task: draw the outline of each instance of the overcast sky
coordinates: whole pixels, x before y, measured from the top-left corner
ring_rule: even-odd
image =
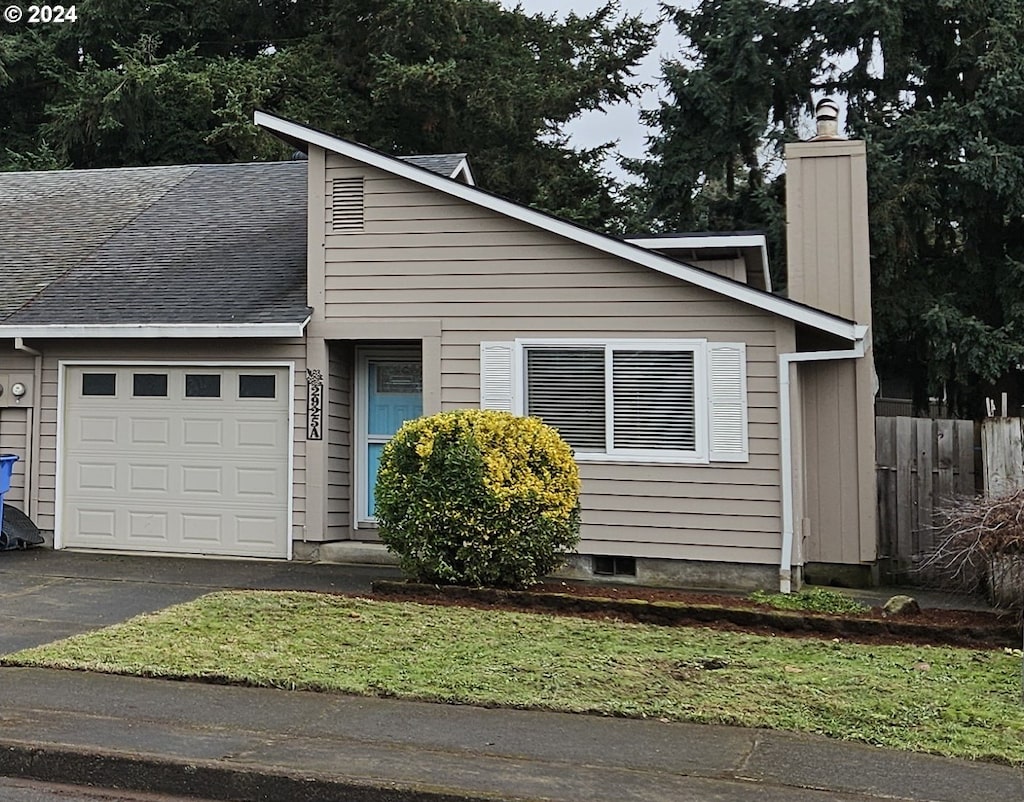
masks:
[[[632,104],[617,104],[605,113],[595,112],[586,114],[567,129],[575,143],[582,147],[594,146],[610,140],[617,140],[619,153],[631,157],[643,156],[648,131],[641,123],[638,116],[641,109],[656,107],[659,98],[657,90],[651,90]],[[637,78],[642,83],[659,84],[661,58],[678,56],[678,41],[674,26],[668,22],[662,26],[658,42],[652,52],[639,67]],[[527,13],[555,13],[562,17],[571,10],[582,15],[593,11],[605,4],[603,0],[518,0]],[[639,14],[652,21],[658,18],[658,0],[620,0],[621,14]],[[513,7],[518,3],[513,0],[501,0],[504,6]]]

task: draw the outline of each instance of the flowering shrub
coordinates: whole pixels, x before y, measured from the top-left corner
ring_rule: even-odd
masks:
[[[460,410],[407,421],[384,449],[377,478],[375,505],[381,539],[387,548],[398,555],[403,570],[424,582],[498,587],[524,587],[558,567],[564,553],[574,548],[579,539],[579,477],[571,449],[558,433],[535,418],[523,418],[497,411]]]

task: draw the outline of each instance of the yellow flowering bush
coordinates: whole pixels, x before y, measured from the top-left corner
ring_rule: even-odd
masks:
[[[580,481],[571,448],[554,430],[535,418],[525,418],[498,411],[458,410],[407,421],[383,450],[376,484],[375,505],[381,540],[397,556],[403,569],[420,580],[435,583],[498,587],[525,587],[558,567],[563,555],[578,544],[580,523],[579,503]]]

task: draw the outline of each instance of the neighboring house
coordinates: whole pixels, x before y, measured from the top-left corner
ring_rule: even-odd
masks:
[[[795,588],[809,564],[820,578],[845,573],[870,577],[875,554],[873,431],[863,143],[840,141],[803,142],[790,151],[790,297],[772,295],[763,236],[740,233],[620,239],[603,236],[478,189],[463,155],[401,159],[259,112],[256,123],[307,153],[308,159],[283,163],[0,174],[0,450],[22,456],[8,501],[27,510],[58,548],[310,559],[376,540],[372,489],[381,448],[403,419],[447,409],[481,406],[542,416],[573,444],[583,479],[582,541],[569,573],[621,572],[642,582]]]

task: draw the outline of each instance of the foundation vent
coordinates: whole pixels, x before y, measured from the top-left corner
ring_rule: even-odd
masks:
[[[364,178],[343,178],[333,179],[332,184],[331,220],[333,233],[361,233],[364,229],[364,215],[365,205]]]

